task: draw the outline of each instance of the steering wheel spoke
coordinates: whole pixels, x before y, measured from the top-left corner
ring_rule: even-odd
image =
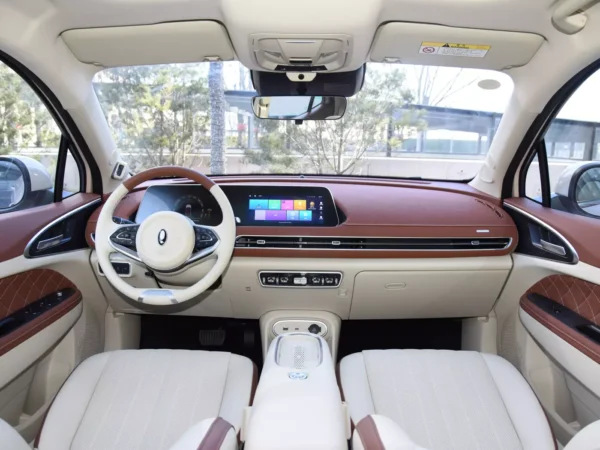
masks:
[[[217,250],[220,243],[220,238],[216,228],[207,226],[198,225],[194,225],[195,241],[194,251],[186,264],[190,264],[206,257],[212,254]]]
[[[141,262],[141,259],[137,253],[136,244],[136,238],[139,227],[139,224],[126,224],[117,226],[113,233],[110,236],[109,241],[113,249],[127,257],[136,261]]]

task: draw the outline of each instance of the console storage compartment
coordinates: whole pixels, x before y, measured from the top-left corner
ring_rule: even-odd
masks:
[[[345,406],[342,402],[329,347],[322,337],[308,333],[290,333],[281,335],[274,339],[270,346],[252,407],[247,412],[242,432],[246,450],[264,450],[322,448],[347,450],[350,436],[350,419]]]

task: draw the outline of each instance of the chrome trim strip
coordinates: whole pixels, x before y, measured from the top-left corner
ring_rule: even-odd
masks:
[[[144,304],[144,299],[147,297],[167,297],[171,303],[171,304],[175,304],[180,303],[176,299],[174,294],[171,290],[167,289],[146,289],[139,294],[138,301]]]
[[[335,289],[341,286],[343,279],[343,273],[338,271],[321,271],[317,270],[309,271],[296,271],[292,270],[288,271],[284,270],[260,270],[258,273],[259,284],[265,288],[280,288],[303,289]],[[311,273],[318,274],[325,274],[338,275],[340,276],[340,280],[338,284],[330,286],[320,285],[322,286],[296,285],[266,285],[262,283],[261,276],[263,273],[266,274],[295,273],[300,274],[307,274]]]
[[[578,254],[575,249],[570,243],[562,234],[552,227],[538,218],[527,212],[517,207],[503,201],[503,206],[510,208],[517,212],[522,214],[531,220],[544,227],[551,232],[561,239],[564,243],[569,249],[573,255],[572,261],[566,261],[562,263],[568,264],[576,264],[579,262],[579,258]],[[563,262],[556,259],[544,258],[539,256],[529,255],[537,258],[550,260],[555,262]]]
[[[40,231],[36,233],[26,246],[24,252],[24,258],[37,258],[46,256],[50,255],[40,255],[34,256],[30,255],[30,251],[31,247],[36,240],[44,233],[57,224],[80,211],[89,207],[97,203],[101,203],[101,197],[91,201],[72,210],[57,218],[48,224],[43,227]],[[54,255],[55,253],[51,254]]]
[[[445,237],[441,238],[431,237],[418,238],[412,237],[385,237],[379,236],[375,237],[357,236],[304,236],[268,235],[241,235],[236,237],[236,243],[241,238],[253,237],[258,238],[280,237],[287,238],[316,238],[333,239],[337,240],[341,238],[370,239],[460,239],[480,241],[480,240],[501,239],[508,239],[508,243],[504,247],[497,249],[472,248],[472,249],[439,249],[434,248],[430,249],[392,249],[371,249],[367,248],[361,249],[335,248],[318,248],[274,247],[242,247],[234,246],[234,252],[236,249],[257,250],[267,249],[280,250],[303,250],[326,251],[376,251],[381,252],[394,251],[398,252],[407,251],[420,251],[424,252],[437,251],[464,251],[468,252],[473,251],[479,252],[484,251],[504,251],[512,245],[513,239],[509,237],[483,237],[479,236],[475,237]]]

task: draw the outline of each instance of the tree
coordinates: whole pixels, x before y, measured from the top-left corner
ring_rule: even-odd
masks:
[[[7,66],[0,62],[0,154],[5,154],[13,152],[17,150],[19,138],[26,138],[27,126],[32,123],[31,112],[28,105],[21,97],[24,83],[22,79]]]
[[[424,106],[438,106],[444,103],[448,99],[473,84],[477,79],[471,76],[466,77],[462,68],[455,68],[424,66],[413,66],[413,73],[416,81],[413,95],[417,104]],[[417,152],[422,152],[426,135],[426,126],[417,133]]]
[[[291,147],[288,143],[291,130],[288,122],[282,123],[281,121],[273,120],[262,120],[258,122],[259,128],[258,149],[247,148],[245,151],[246,162],[260,166],[261,170],[271,173],[289,173],[294,172],[298,157],[292,153]]]
[[[312,166],[317,173],[349,174],[354,172],[367,151],[372,150],[376,151],[382,135],[386,150],[391,154],[391,146],[401,144],[398,140],[393,141],[393,131],[395,127],[405,126],[406,118],[394,118],[393,111],[412,101],[411,93],[404,87],[405,79],[403,72],[397,69],[386,71],[370,71],[362,89],[353,97],[349,99],[345,114],[341,119],[334,121],[321,121],[306,124],[296,130],[291,136],[294,147]]]
[[[165,165],[176,165],[191,167],[198,165],[200,161],[200,151],[208,142],[206,136],[210,119],[206,112],[209,106],[207,83],[206,79],[197,67],[188,65],[170,65],[168,66],[154,66],[117,68],[102,72],[95,83],[95,88],[117,145],[134,171]]]
[[[225,141],[226,128],[225,130],[225,109],[226,105],[224,95],[223,62],[211,62],[209,70],[210,114],[211,122],[211,151],[210,170],[211,174],[222,174],[226,173]]]

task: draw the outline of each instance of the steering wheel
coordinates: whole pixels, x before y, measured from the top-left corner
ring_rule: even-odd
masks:
[[[236,221],[230,202],[220,187],[203,174],[193,170],[175,166],[167,166],[147,170],[128,179],[111,194],[105,203],[98,218],[95,235],[95,245],[99,263],[107,279],[116,289],[129,298],[149,305],[167,305],[181,303],[196,297],[213,285],[225,270],[230,261],[234,249],[236,234]],[[187,217],[174,211],[162,211],[151,214],[140,224],[116,224],[113,220],[114,211],[119,202],[133,189],[142,183],[155,178],[169,176],[187,178],[205,187],[217,201],[222,212],[222,223],[215,227],[197,225]],[[117,274],[110,261],[110,253],[119,252],[131,260],[143,263],[153,272],[166,274],[179,272],[191,265],[211,255],[216,255],[217,259],[214,265],[206,275],[193,285],[182,289],[142,289],[133,287]]]

